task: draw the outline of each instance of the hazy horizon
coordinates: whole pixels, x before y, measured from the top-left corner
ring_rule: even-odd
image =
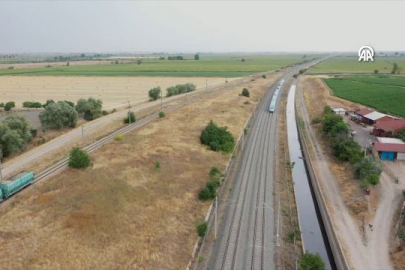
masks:
[[[137,53],[142,54],[163,52],[168,53],[331,53],[355,53],[362,45],[372,45],[377,52],[402,51],[405,38],[398,32],[394,18],[400,18],[405,8],[405,2],[391,1],[376,1],[372,2],[358,1],[285,1],[245,1],[100,1],[27,1],[7,2],[1,1],[0,6],[0,35],[2,39],[0,46],[0,54],[91,53]]]

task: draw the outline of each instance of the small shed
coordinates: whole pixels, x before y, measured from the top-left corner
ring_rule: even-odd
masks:
[[[340,115],[344,115],[346,112],[346,110],[342,108],[335,108],[333,109],[332,109],[334,113],[335,114]]]
[[[376,142],[374,143],[373,152],[374,154],[379,156],[381,160],[388,160],[392,161],[397,160],[405,160],[405,144],[391,143],[386,143]]]
[[[388,137],[395,136],[399,131],[404,130],[405,130],[405,120],[403,119],[393,119],[389,121],[378,121],[378,122],[374,124],[374,128],[373,133],[374,135],[384,137]]]

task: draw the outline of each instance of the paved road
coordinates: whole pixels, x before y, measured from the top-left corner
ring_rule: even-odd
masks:
[[[219,236],[215,243],[207,269],[275,269],[274,256],[275,242],[273,194],[274,176],[273,172],[275,151],[277,113],[269,113],[268,109],[272,95],[279,83],[275,83],[265,95],[256,112],[256,119],[253,125],[235,178],[234,183],[227,206],[226,212],[219,226]],[[283,78],[286,82],[282,88],[286,88],[287,81],[304,66],[299,66],[290,70]]]

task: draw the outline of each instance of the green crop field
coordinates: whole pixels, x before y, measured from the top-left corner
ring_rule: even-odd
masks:
[[[388,78],[370,77],[356,77],[351,77],[324,79],[325,83],[333,90],[333,95],[374,108],[379,111],[384,113],[388,113],[405,118],[405,78],[401,77]]]
[[[314,74],[363,74],[361,73],[373,74],[374,70],[378,70],[378,74],[387,74],[391,73],[394,63],[397,63],[400,69],[400,72],[405,72],[405,57],[390,57],[376,56],[374,62],[358,62],[358,57],[350,56],[344,56],[340,57],[335,57],[324,61],[310,70],[309,73]]]
[[[0,75],[38,75],[61,76],[165,76],[188,77],[238,77],[260,72],[279,69],[283,67],[289,66],[307,59],[311,60],[315,56],[309,56],[305,59],[300,55],[223,55],[219,56],[205,55],[201,55],[200,60],[168,60],[146,59],[139,65],[135,63],[113,64],[117,59],[112,59],[105,64],[93,65],[62,66],[56,67],[24,68],[6,69],[0,70]],[[246,61],[242,62],[243,57]]]

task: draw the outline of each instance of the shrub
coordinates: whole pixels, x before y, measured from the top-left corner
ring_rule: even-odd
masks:
[[[5,103],[3,102],[0,103],[0,108],[4,108],[5,107]]]
[[[46,141],[47,140],[43,137],[40,137],[38,141],[38,145],[41,145],[45,143]]]
[[[248,89],[247,88],[243,88],[241,95],[246,97],[250,97],[250,94]]]
[[[48,99],[45,103],[45,104],[42,105],[43,108],[47,108],[45,107],[52,103],[56,103],[51,99],[49,101]]]
[[[300,259],[299,263],[301,270],[322,270],[326,269],[325,266],[325,264],[319,254],[317,254],[305,253]]]
[[[26,108],[31,108],[32,104],[32,102],[28,101],[24,102],[23,103],[23,107]]]
[[[199,237],[204,237],[206,233],[208,226],[206,222],[205,221],[200,223],[196,225],[197,232]]]
[[[124,119],[124,123],[127,124],[131,123],[132,124],[136,122],[136,117],[134,112],[130,112],[129,117],[128,116]]]
[[[371,174],[367,176],[365,180],[371,184],[374,185],[380,184],[379,183],[380,180],[379,175],[375,174]]]
[[[34,128],[31,128],[30,131],[32,139],[33,138],[37,136],[38,130]]]
[[[116,135],[114,139],[116,140],[114,141],[122,141],[124,137],[122,134],[117,134],[119,135]]]
[[[216,176],[217,175],[222,175],[222,174],[218,168],[214,167],[212,167],[209,174],[211,178]]]
[[[185,93],[194,91],[196,90],[196,86],[193,84],[178,84],[178,85],[167,88],[167,92],[166,96],[168,97]]]
[[[15,107],[15,102],[11,101],[9,102],[7,102],[4,107],[5,111],[9,111],[13,108]]]
[[[41,108],[42,106],[43,105],[39,102],[35,102],[25,101],[27,102],[23,102],[23,107],[26,108]]]
[[[267,75],[262,75],[262,79],[263,77],[265,80],[266,76]]]
[[[211,192],[211,190],[207,187],[203,187],[205,188],[201,189],[198,195],[199,199],[203,201],[209,200],[215,198]]]
[[[380,166],[370,157],[365,157],[365,158],[355,165],[355,174],[358,179],[362,180],[367,179],[371,175],[375,175],[379,176],[381,174],[382,170]],[[371,177],[375,179],[375,176]]]
[[[311,124],[314,125],[322,122],[323,120],[323,118],[321,117],[316,117],[312,119]]]
[[[337,157],[339,161],[345,162],[349,161],[352,164],[359,162],[363,159],[363,151],[360,145],[356,142],[352,140],[348,139],[343,139],[338,137],[334,137],[331,141],[332,148],[334,156],[336,156]]]
[[[104,116],[105,116],[109,114],[108,111],[104,110],[102,112],[103,117]]]
[[[161,166],[159,161],[158,160],[155,164],[155,168],[157,169],[160,169]]]
[[[159,118],[161,118],[165,117],[165,113],[162,111],[160,111],[159,114]]]
[[[369,187],[370,185],[369,181],[366,179],[362,180],[361,180],[359,184],[360,187],[364,189]]]
[[[77,147],[75,148],[73,148],[70,154],[70,156],[68,166],[71,168],[87,168],[90,164],[89,156],[88,156],[87,152]]]
[[[75,106],[74,102],[69,101],[65,100],[64,102],[68,104],[70,106],[74,108],[75,108]]]
[[[216,151],[221,151],[227,153],[231,153],[235,145],[235,141],[231,133],[227,129],[226,127],[219,127],[211,120],[210,122],[202,132],[200,138],[202,144],[208,145],[211,150]]]
[[[160,87],[156,87],[151,89],[150,88],[149,93],[150,101],[154,101],[158,99],[159,98],[160,98],[161,93],[161,89]]]

